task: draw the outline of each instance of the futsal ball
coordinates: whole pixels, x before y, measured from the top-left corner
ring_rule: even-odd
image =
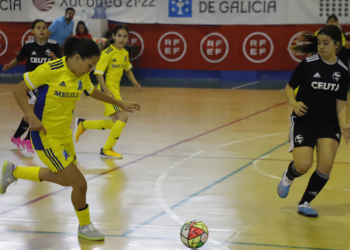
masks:
[[[101,45],[105,46],[104,45],[106,44],[107,40],[106,38],[102,37],[100,41]]]
[[[180,234],[181,239],[184,244],[185,245],[190,248],[199,248],[203,246],[206,242],[208,239],[209,234],[208,230],[206,226],[203,222],[195,220],[194,220],[187,222],[183,225],[181,229]]]
[[[93,41],[97,44],[101,43],[99,42],[101,41],[97,38],[93,38]]]

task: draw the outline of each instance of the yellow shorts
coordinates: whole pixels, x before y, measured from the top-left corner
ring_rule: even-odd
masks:
[[[113,114],[117,112],[122,111],[122,109],[121,108],[117,106],[112,104],[102,102],[105,107],[104,115],[108,117]],[[114,96],[114,98],[118,100],[122,100],[121,96],[119,92],[119,91],[114,90],[110,90]],[[98,89],[101,90],[100,84],[99,86],[98,84]]]
[[[76,155],[73,142],[72,140],[70,143],[65,144],[61,144],[57,143],[55,146],[51,146],[51,148],[45,148],[45,145],[43,150],[36,150],[36,152],[41,160],[45,165],[49,167],[52,172],[58,172],[62,170],[68,166],[71,163],[77,164]]]

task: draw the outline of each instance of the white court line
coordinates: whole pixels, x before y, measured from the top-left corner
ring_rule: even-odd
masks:
[[[261,170],[259,170],[257,164],[259,160],[269,156],[270,155],[266,155],[266,156],[261,157],[257,159],[253,162],[253,166],[255,170],[259,172],[261,174],[269,177],[274,179],[281,180],[282,176],[282,174],[280,177],[268,174],[265,172]],[[349,192],[350,190],[346,189],[333,188],[331,187],[326,186],[323,188],[330,189],[339,190]]]
[[[12,94],[12,92],[7,92],[9,93],[0,93],[0,95],[3,95]]]
[[[265,173],[265,172],[258,169],[257,163],[259,160],[267,157],[271,155],[269,154],[270,155],[266,155],[259,158],[254,161],[253,164],[254,169],[260,173],[271,178],[277,179],[279,180],[282,178],[280,177],[279,177]]]
[[[160,176],[158,178],[155,185],[155,192],[158,201],[160,205],[169,216],[182,226],[185,222],[172,210],[170,208],[166,203],[162,195],[162,188],[161,186],[163,181],[166,177],[170,171],[172,169],[184,162],[190,159],[207,151],[229,145],[246,141],[267,137],[284,134],[289,132],[282,132],[280,133],[270,134],[244,139],[223,144],[211,148],[207,150],[197,152],[173,164]],[[262,174],[271,178],[280,180],[282,178],[272,175],[268,174],[261,170],[259,170],[257,164],[259,160],[267,157],[270,155],[266,155],[261,157],[253,162],[253,166],[255,170]],[[218,242],[209,238],[208,241],[219,247],[218,249],[225,249],[223,250],[229,249],[224,245],[225,243]],[[255,220],[239,231],[233,236],[227,241],[229,241],[236,237],[239,234],[249,227],[250,225],[254,224],[256,220]],[[337,189],[343,191],[350,191],[350,190],[346,189]],[[332,187],[326,187],[324,188],[332,189]]]
[[[238,89],[243,87],[248,86],[259,83],[261,81],[254,81],[256,82],[251,82],[246,84],[240,85],[236,87],[231,88],[233,89]]]
[[[166,203],[163,197],[162,196],[162,190],[161,185],[163,181],[170,171],[172,169],[184,162],[192,158],[205,152],[206,151],[225,146],[246,141],[277,135],[289,133],[287,132],[283,132],[281,133],[269,134],[267,135],[259,136],[241,140],[235,141],[219,145],[204,151],[200,151],[193,154],[171,165],[164,173],[159,176],[156,182],[155,187],[155,193],[157,197],[157,199],[160,205],[168,215],[178,223],[182,226],[185,222],[172,210],[170,208]],[[207,240],[218,247],[218,249],[228,250],[230,248],[224,247],[225,243],[219,242],[210,238]],[[235,237],[236,235],[240,233],[254,222],[256,221],[253,222],[236,233],[231,239]]]

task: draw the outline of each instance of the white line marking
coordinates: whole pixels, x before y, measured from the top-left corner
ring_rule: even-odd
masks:
[[[158,178],[155,184],[155,192],[158,201],[160,205],[169,216],[182,226],[185,223],[166,203],[162,195],[162,188],[161,186],[163,181],[166,177],[170,171],[172,169],[186,161],[205,152],[206,151],[222,147],[229,145],[247,141],[262,138],[278,135],[285,134],[289,132],[280,132],[282,133],[269,134],[240,140],[234,141],[216,146],[210,149],[197,152],[173,164],[162,174]],[[253,166],[255,170],[264,175],[274,179],[280,180],[281,177],[274,176],[264,172],[264,171],[258,169],[258,164],[257,166],[259,160],[270,156],[271,155],[265,155],[253,161]],[[208,242],[210,242],[218,247],[217,249],[229,250],[224,244],[212,239],[208,239]],[[255,220],[235,233],[228,241],[234,238],[250,226],[256,222]],[[346,189],[342,189],[334,188],[334,189],[344,191],[350,191],[350,190]],[[333,189],[332,187],[324,187],[328,189]]]
[[[251,82],[246,84],[240,85],[236,87],[231,88],[233,89],[238,89],[243,87],[248,86],[259,83],[261,81],[254,81],[256,82]]]
[[[259,160],[269,156],[270,155],[266,155],[266,156],[261,157],[258,159],[257,159],[253,162],[253,166],[255,170],[259,172],[261,174],[269,177],[274,179],[281,180],[282,174],[280,177],[268,174],[265,172],[261,170],[259,170],[257,164]],[[332,189],[337,190],[345,191],[349,192],[350,190],[346,189],[333,188],[331,187],[325,186],[324,188],[328,189]]]
[[[259,160],[267,157],[271,155],[269,154],[270,155],[266,155],[257,159],[253,162],[253,166],[255,170],[264,175],[275,179],[279,180],[282,178],[280,177],[279,177],[265,173],[265,172],[258,169],[257,163]]]
[[[163,197],[162,196],[162,190],[161,186],[163,181],[170,171],[172,169],[184,162],[192,158],[205,152],[206,151],[214,149],[233,144],[251,140],[272,136],[284,134],[289,133],[287,132],[283,132],[279,133],[271,134],[260,136],[245,139],[231,142],[219,145],[204,151],[200,151],[193,154],[171,165],[164,173],[159,176],[155,184],[155,193],[157,197],[157,199],[160,205],[169,216],[174,220],[182,226],[185,222],[172,210],[170,208],[166,203]],[[218,247],[218,249],[229,250],[229,248],[223,245],[226,243],[218,242],[212,239],[207,239],[209,240],[207,241],[212,243]],[[253,223],[256,221],[253,221],[253,222],[236,233],[233,237],[235,237],[237,233],[241,232]]]
[[[12,92],[7,92],[9,93],[1,93],[0,95],[3,95],[12,94]]]

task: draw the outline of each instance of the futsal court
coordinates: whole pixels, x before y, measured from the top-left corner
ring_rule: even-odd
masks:
[[[106,235],[105,242],[91,242],[77,237],[78,222],[70,198],[71,189],[45,182],[39,183],[21,180],[9,186],[6,194],[0,197],[0,249],[22,250],[41,249],[75,249],[90,250],[94,249],[143,250],[187,249],[180,240],[179,232],[183,223],[193,219],[203,221],[209,229],[209,240],[201,249],[205,250],[224,249],[244,250],[297,249],[349,249],[350,217],[349,148],[342,139],[331,177],[325,188],[311,204],[319,213],[319,218],[308,218],[297,214],[297,206],[313,170],[293,183],[289,196],[285,199],[278,198],[277,187],[282,174],[293,157],[288,152],[289,117],[291,110],[281,89],[259,90],[259,83],[232,89],[161,88],[144,87],[140,93],[129,87],[122,87],[121,92],[124,100],[133,100],[141,104],[142,111],[131,114],[127,125],[114,150],[125,155],[122,160],[103,159],[99,157],[99,151],[108,136],[108,131],[86,131],[75,145],[78,161],[78,166],[88,181],[87,201],[90,207],[91,219],[98,229]],[[44,166],[38,157],[16,149],[10,139],[23,114],[15,101],[12,91],[14,84],[3,84],[0,93],[1,126],[0,155],[1,162],[7,160],[23,166]],[[89,97],[84,97],[75,105],[74,118],[102,119],[103,105]]]

